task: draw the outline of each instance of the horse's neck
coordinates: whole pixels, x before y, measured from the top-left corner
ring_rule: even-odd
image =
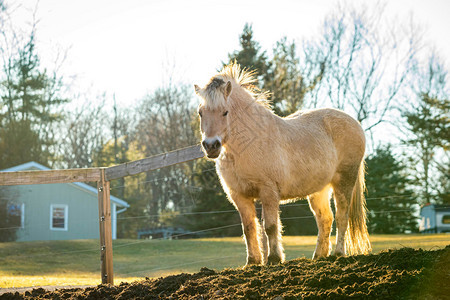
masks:
[[[235,108],[234,120],[233,125],[245,125],[252,129],[251,133],[258,135],[261,132],[267,130],[267,126],[271,125],[272,121],[274,123],[277,116],[273,114],[270,110],[258,103],[253,99],[249,100],[247,99],[238,104]]]
[[[252,147],[258,147],[261,145],[254,143],[257,139],[259,141],[268,135],[268,128],[273,128],[273,123],[276,122],[276,116],[269,110],[253,100],[250,100],[253,102],[247,101],[233,107],[233,113],[229,125],[227,146],[225,147],[228,157],[234,159],[242,158],[245,159],[245,153],[250,153]]]

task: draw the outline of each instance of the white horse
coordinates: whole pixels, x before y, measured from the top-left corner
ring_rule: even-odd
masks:
[[[247,264],[279,263],[284,261],[284,251],[281,241],[282,227],[279,216],[279,205],[298,198],[307,197],[318,226],[318,239],[313,258],[325,257],[331,253],[330,235],[333,221],[333,216],[330,206],[331,193],[334,193],[336,212],[337,233],[335,255],[367,253],[371,250],[366,224],[366,212],[364,194],[364,166],[365,136],[360,124],[342,111],[331,109],[321,109],[299,112],[284,118],[275,115],[270,108],[264,94],[257,94],[253,84],[255,80],[252,73],[241,69],[236,63],[227,66],[218,74],[214,76],[203,89],[195,85],[195,90],[202,100],[198,110],[200,118],[203,150],[208,158],[215,159],[217,172],[230,201],[234,204],[240,214],[247,247]],[[258,198],[262,204],[263,232],[260,227],[256,214],[255,202]]]

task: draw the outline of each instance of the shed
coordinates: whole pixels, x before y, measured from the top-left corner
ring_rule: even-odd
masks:
[[[422,206],[420,212],[420,218],[421,216],[420,222],[419,231],[423,233],[441,233],[450,232],[450,205],[443,205],[427,204]]]
[[[74,183],[63,183],[28,185],[6,186],[2,189],[2,197],[8,200],[8,215],[13,216],[17,227],[16,236],[18,241],[51,240],[90,239],[99,239],[99,221],[97,189],[85,183],[76,182]],[[117,216],[128,208],[129,204],[121,199],[111,196],[111,222],[113,239],[117,238]],[[7,172],[33,170],[51,170],[35,161],[2,170],[2,172]]]

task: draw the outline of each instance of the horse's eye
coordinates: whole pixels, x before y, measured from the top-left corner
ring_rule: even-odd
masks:
[[[226,115],[227,117],[228,112],[227,110],[225,113],[223,113],[224,118]]]
[[[202,112],[199,111],[198,113],[201,118],[202,116]]]

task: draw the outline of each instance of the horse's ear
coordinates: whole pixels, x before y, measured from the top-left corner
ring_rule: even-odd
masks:
[[[200,95],[200,92],[201,88],[197,85],[195,83],[194,88],[197,95]]]
[[[229,95],[230,95],[232,90],[232,86],[230,81],[228,81],[225,87],[224,92],[225,99],[226,101]]]

